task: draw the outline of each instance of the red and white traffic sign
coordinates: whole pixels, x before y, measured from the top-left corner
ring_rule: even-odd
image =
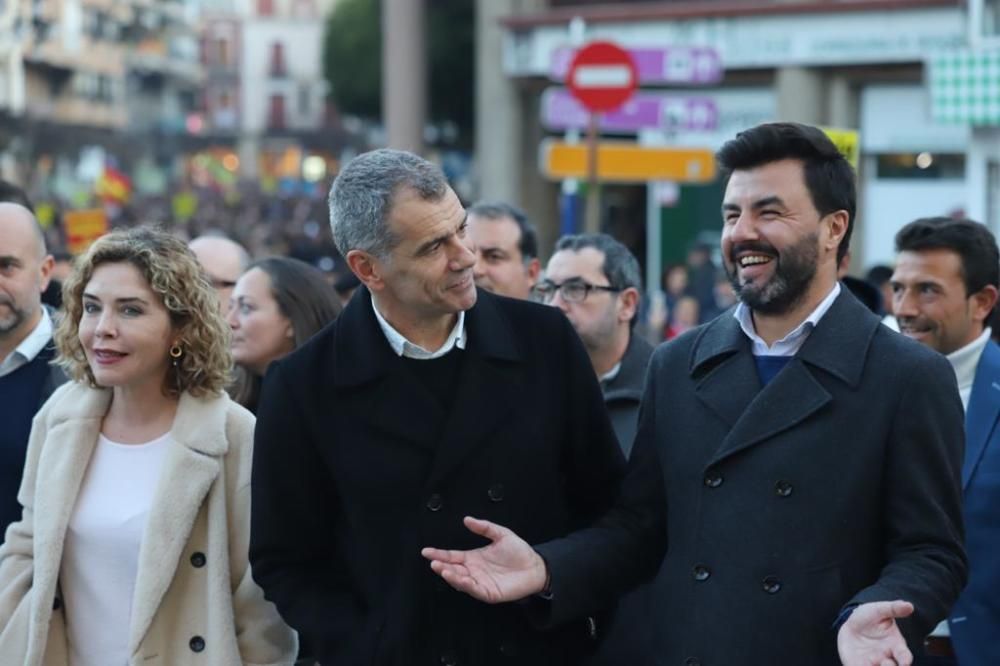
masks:
[[[599,41],[590,43],[579,50],[571,62],[567,76],[567,85],[572,94],[591,112],[603,112],[615,110],[630,98],[638,85],[638,74],[635,62],[630,54],[620,47],[610,42]]]

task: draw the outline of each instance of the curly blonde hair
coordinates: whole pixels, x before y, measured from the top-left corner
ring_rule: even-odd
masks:
[[[185,391],[197,397],[221,393],[229,382],[232,363],[229,347],[230,330],[220,312],[217,295],[205,276],[196,258],[180,239],[162,230],[146,227],[111,232],[94,242],[86,253],[77,259],[73,272],[62,287],[65,312],[53,335],[59,355],[58,362],[73,379],[98,387],[78,336],[83,309],[83,292],[97,267],[103,264],[127,262],[137,268],[167,310],[183,352],[176,365],[170,364],[163,388],[165,394],[176,397]]]

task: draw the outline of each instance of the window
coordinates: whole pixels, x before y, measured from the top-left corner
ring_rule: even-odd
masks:
[[[299,114],[307,117],[311,109],[311,86],[308,84],[299,85],[298,98]]]
[[[272,16],[274,13],[274,0],[257,0],[257,12],[259,16]]]
[[[283,44],[279,42],[272,43],[269,72],[272,77],[284,77],[287,73],[285,63]]]
[[[274,94],[270,96],[269,104],[268,125],[268,129],[285,129],[285,99],[283,95],[279,94]]]

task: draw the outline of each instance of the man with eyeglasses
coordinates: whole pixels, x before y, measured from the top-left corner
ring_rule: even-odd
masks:
[[[250,258],[246,250],[238,243],[222,235],[202,235],[190,241],[189,247],[198,260],[210,282],[218,294],[220,309],[224,314],[228,309],[230,298],[236,282],[249,263]]]
[[[567,235],[559,240],[546,268],[545,277],[536,287],[535,292],[539,300],[562,310],[582,340],[601,385],[605,403],[618,441],[625,455],[629,455],[635,435],[644,377],[653,348],[633,331],[640,297],[641,279],[638,261],[625,246],[606,234]]]

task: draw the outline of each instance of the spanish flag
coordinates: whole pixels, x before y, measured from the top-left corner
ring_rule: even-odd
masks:
[[[108,203],[124,204],[128,202],[131,193],[132,187],[131,181],[126,175],[111,167],[106,166],[102,174],[98,179],[95,185],[95,193],[103,200]]]

